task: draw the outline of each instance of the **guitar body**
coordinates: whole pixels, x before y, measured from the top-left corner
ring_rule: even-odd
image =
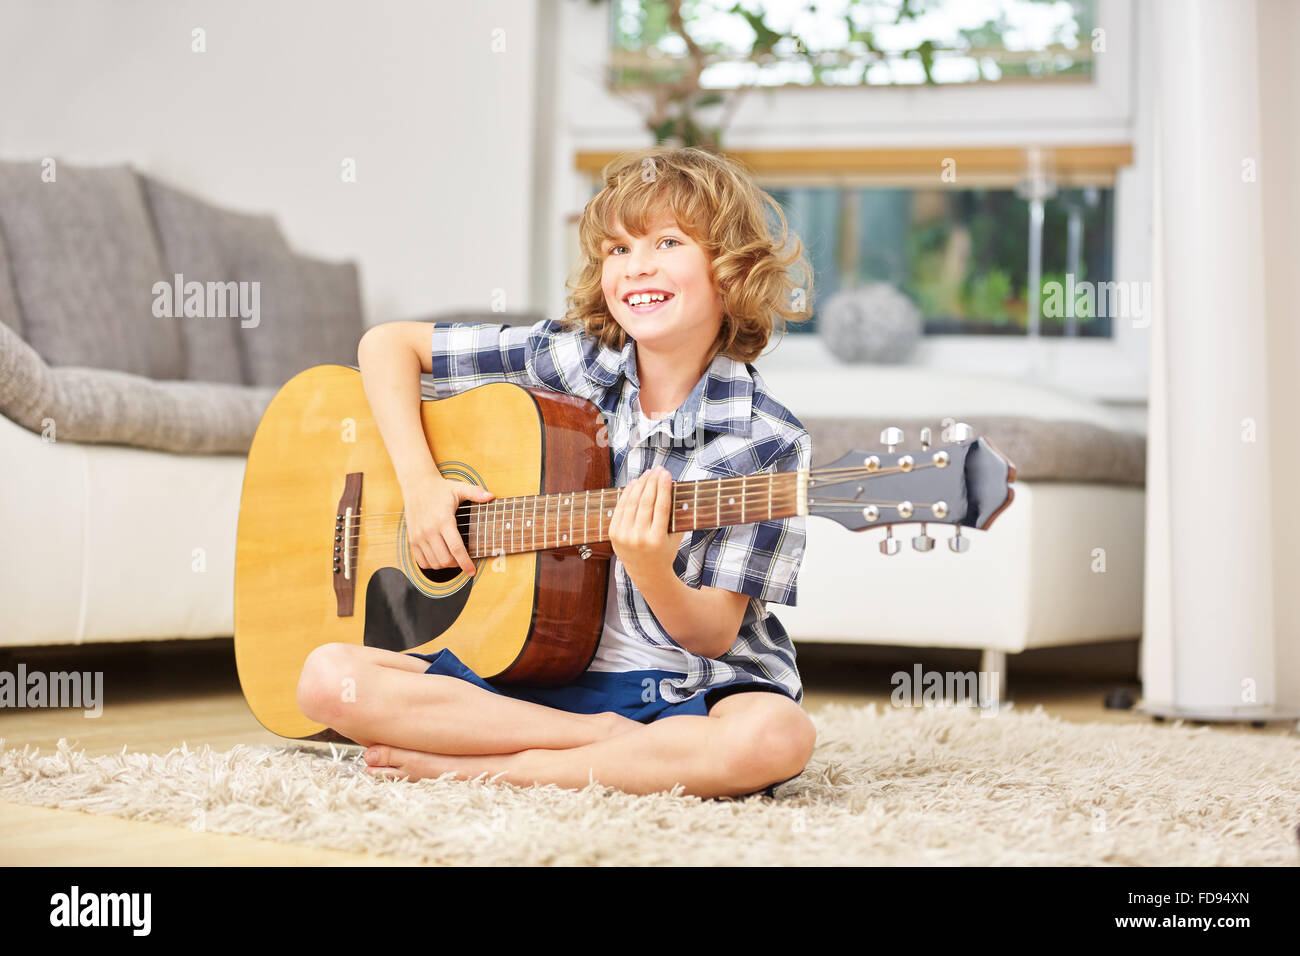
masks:
[[[241,687],[255,716],[271,733],[298,739],[346,739],[300,714],[296,700],[297,681],[311,650],[333,641],[422,654],[447,648],[482,678],[550,686],[570,682],[586,669],[600,644],[611,548],[594,544],[585,561],[573,547],[478,557],[473,577],[459,569],[421,570],[406,538],[403,495],[363,389],[358,369],[328,364],[308,369],[286,383],[269,404],[252,442],[243,482],[238,524],[234,595],[235,651]],[[498,498],[610,487],[612,478],[609,445],[598,440],[603,420],[593,404],[572,396],[500,382],[474,388],[447,399],[421,401],[420,413],[427,441],[444,476],[489,488]]]

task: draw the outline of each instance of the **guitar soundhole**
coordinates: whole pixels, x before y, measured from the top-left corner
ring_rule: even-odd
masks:
[[[421,568],[423,575],[429,580],[438,584],[442,584],[450,581],[463,571],[458,565],[457,567],[436,569]]]

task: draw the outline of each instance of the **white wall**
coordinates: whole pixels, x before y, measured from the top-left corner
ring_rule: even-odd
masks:
[[[55,158],[92,164],[126,162],[231,208],[276,214],[291,245],[309,255],[358,261],[368,322],[422,317],[437,309],[492,309],[493,289],[504,290],[506,308],[528,307],[532,220],[536,3],[525,0],[477,0],[473,3],[317,0],[131,0],[0,0],[0,160]],[[339,173],[345,156],[357,160],[357,183],[344,184]],[[191,30],[205,29],[207,53],[191,52]]]

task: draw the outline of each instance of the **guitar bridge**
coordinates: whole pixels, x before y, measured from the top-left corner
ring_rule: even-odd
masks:
[[[343,493],[338,503],[332,553],[333,563],[333,580],[339,617],[353,616],[354,611],[359,540],[360,505],[363,475],[359,472],[347,474]]]

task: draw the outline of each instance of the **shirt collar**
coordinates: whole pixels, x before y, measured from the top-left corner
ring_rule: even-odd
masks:
[[[749,436],[754,382],[746,365],[719,352],[687,398],[671,417],[672,436],[676,439],[685,439],[693,434],[698,424],[707,430]],[[606,387],[613,385],[624,375],[639,393],[639,384],[636,368],[636,342],[629,336],[621,352],[602,346],[587,365],[585,373],[588,378]]]

